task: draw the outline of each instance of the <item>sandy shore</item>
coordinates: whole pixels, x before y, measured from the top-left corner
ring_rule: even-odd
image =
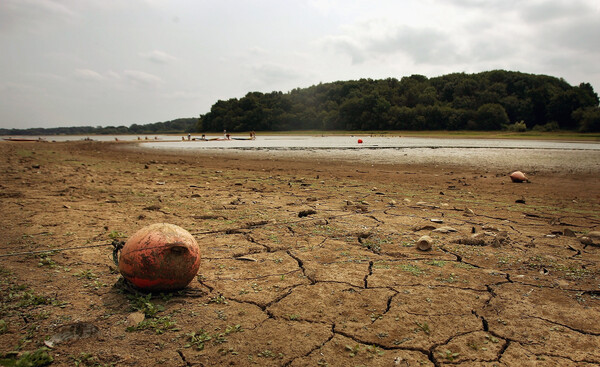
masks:
[[[462,148],[423,148],[389,149],[384,148],[370,149],[266,149],[202,149],[192,150],[170,149],[170,154],[223,156],[240,158],[267,159],[303,160],[328,161],[344,161],[365,164],[416,165],[432,165],[462,167],[475,167],[485,172],[491,169],[504,171],[521,170],[532,172],[558,172],[600,174],[600,150],[570,150],[536,149]],[[143,144],[139,144],[140,149],[146,149]],[[157,149],[147,149],[153,151]]]
[[[600,247],[584,245],[578,238],[600,228],[600,181],[598,177],[598,152],[464,150],[459,153],[439,149],[411,150],[390,158],[381,151],[223,151],[182,152],[146,150],[129,143],[76,142],[68,143],[0,143],[1,198],[0,293],[0,354],[13,359],[43,347],[45,342],[69,334],[72,339],[58,342],[47,352],[56,365],[175,366],[240,365],[283,366],[329,365],[410,366],[535,366],[539,365],[586,366],[600,365],[600,282]],[[188,230],[198,242],[203,257],[198,276],[183,292],[162,295],[138,293],[124,285],[112,259],[112,239],[125,240],[141,227],[158,222],[174,223]],[[523,169],[531,178],[530,184],[512,184],[506,174],[513,169]],[[431,236],[432,250],[420,252],[415,245],[423,235]]]

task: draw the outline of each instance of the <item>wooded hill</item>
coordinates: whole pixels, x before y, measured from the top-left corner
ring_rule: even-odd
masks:
[[[523,131],[532,129],[542,131],[565,130],[588,132],[600,132],[600,116],[599,99],[589,82],[572,87],[565,80],[550,76],[500,70],[474,74],[456,73],[428,79],[421,75],[379,80],[365,79],[324,83],[306,88],[298,88],[286,93],[278,92],[265,93],[251,92],[242,98],[216,101],[209,112],[197,118],[185,118],[142,125],[134,124],[129,126],[40,128],[28,129],[0,129],[0,135],[123,134],[146,134],[232,131],[346,130],[350,131],[405,130],[507,130]]]
[[[103,135],[138,134],[140,135],[149,134],[188,133],[195,132],[199,118],[181,118],[164,122],[159,122],[141,125],[137,124],[133,124],[129,126],[105,126],[107,127],[96,126],[98,127],[84,126],[49,128],[10,129],[0,129],[0,135],[33,135],[37,136],[42,135]]]
[[[208,113],[200,116],[197,131],[233,131],[338,130],[492,130],[510,129],[517,130],[532,129],[545,131],[556,130],[600,131],[600,121],[599,98],[589,83],[572,86],[562,79],[544,75],[537,75],[500,70],[474,74],[456,73],[428,79],[421,75],[414,75],[400,79],[391,78],[380,80],[366,79],[325,83],[301,89],[295,89],[287,93],[277,92],[268,93],[252,92],[240,99],[235,98],[216,102]]]

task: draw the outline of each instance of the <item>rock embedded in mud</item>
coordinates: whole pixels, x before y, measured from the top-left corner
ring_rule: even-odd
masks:
[[[429,236],[425,235],[420,238],[419,239],[416,244],[417,249],[421,251],[428,251],[432,249],[432,247],[433,239]]]
[[[457,232],[457,231],[455,228],[447,226],[443,226],[433,230],[432,232],[440,233],[444,233]]]
[[[600,246],[600,231],[592,231],[590,232],[589,232],[585,235],[580,237],[579,239],[582,244],[587,245]]]
[[[145,314],[142,312],[134,312],[130,314],[129,314],[125,322],[125,325],[128,326],[134,327],[138,325],[145,320]]]

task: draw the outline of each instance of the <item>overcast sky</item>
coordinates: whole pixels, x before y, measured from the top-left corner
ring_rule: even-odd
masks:
[[[0,0],[0,127],[14,128],[143,124],[205,114],[218,99],[241,98],[249,91],[286,91],[323,82],[364,78],[402,77],[417,73],[432,77],[454,72],[472,73],[495,69],[510,70],[561,77],[574,86],[587,81],[600,93],[600,0],[203,0]]]

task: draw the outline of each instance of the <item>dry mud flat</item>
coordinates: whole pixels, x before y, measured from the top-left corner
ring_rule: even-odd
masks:
[[[13,360],[49,344],[53,365],[108,366],[201,366],[224,365],[297,366],[591,366],[600,364],[600,247],[583,245],[577,237],[600,228],[598,171],[576,175],[539,170],[529,172],[532,184],[512,184],[505,170],[475,167],[465,162],[440,166],[409,164],[370,165],[353,162],[288,158],[280,159],[221,155],[160,153],[122,149],[122,144],[88,142],[84,143],[0,143],[2,180],[0,184],[2,241],[0,247],[0,355]],[[203,259],[197,279],[183,292],[159,295],[141,295],[124,286],[112,260],[111,239],[128,237],[141,227],[158,221],[176,224],[190,231],[200,244]],[[419,251],[414,244],[425,234],[433,239],[432,251]]]

